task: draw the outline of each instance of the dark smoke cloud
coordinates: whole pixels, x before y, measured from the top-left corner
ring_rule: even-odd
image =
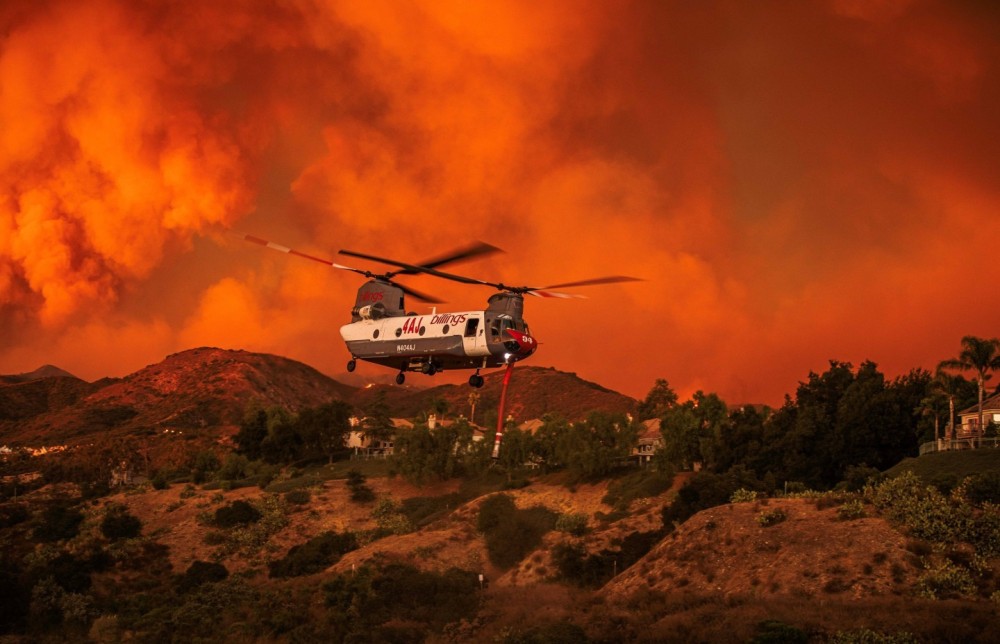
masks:
[[[774,401],[827,359],[876,360],[892,374],[951,356],[965,333],[996,336],[1000,309],[986,294],[999,275],[992,246],[998,230],[998,23],[987,4],[917,1],[800,3],[436,2],[132,3],[6,2],[0,16],[0,358],[0,371],[24,371],[50,361],[90,378],[125,373],[176,350],[204,344],[283,353],[335,374],[347,358],[337,334],[358,282],[312,264],[227,241],[225,229],[245,230],[326,257],[345,247],[416,261],[476,238],[488,240],[509,252],[461,269],[484,278],[534,285],[623,272],[648,278],[641,284],[593,288],[585,301],[529,302],[529,320],[544,344],[535,359],[639,396],[663,376],[685,394],[702,387],[733,401]],[[488,293],[418,277],[413,286],[442,294],[458,308],[478,307]]]

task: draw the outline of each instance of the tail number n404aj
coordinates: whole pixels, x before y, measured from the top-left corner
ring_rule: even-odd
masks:
[[[398,352],[400,353],[405,352],[411,352],[416,351],[416,345],[412,344],[401,344],[396,346]]]

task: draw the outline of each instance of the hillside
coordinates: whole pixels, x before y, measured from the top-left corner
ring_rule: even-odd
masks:
[[[476,529],[479,510],[488,495],[460,503],[416,531],[373,538],[325,568],[289,579],[269,578],[269,565],[325,531],[369,533],[378,527],[374,504],[352,502],[344,480],[313,481],[304,505],[293,505],[255,487],[224,491],[177,485],[165,490],[135,491],[106,498],[103,505],[120,504],[139,520],[156,547],[124,544],[146,559],[145,570],[125,575],[149,610],[173,595],[175,604],[158,609],[155,623],[126,616],[111,626],[158,624],[174,611],[188,617],[180,622],[208,637],[227,620],[248,620],[270,630],[267,641],[296,641],[284,629],[295,629],[299,639],[319,637],[324,624],[322,587],[333,579],[352,579],[370,566],[384,570],[400,564],[441,576],[456,568],[484,575],[485,587],[468,589],[477,596],[476,614],[427,641],[583,641],[582,634],[596,641],[680,641],[747,642],[768,622],[826,641],[831,634],[865,628],[888,634],[910,632],[920,641],[991,641],[1000,620],[991,601],[980,599],[930,600],[917,596],[921,577],[927,575],[928,546],[908,537],[866,505],[866,517],[842,521],[835,507],[824,506],[815,499],[775,499],[719,506],[699,513],[656,542],[646,554],[599,589],[582,589],[561,578],[553,554],[563,544],[579,544],[589,555],[620,547],[626,538],[660,528],[660,510],[671,501],[676,489],[658,497],[636,500],[622,519],[609,521],[602,517],[611,509],[602,502],[608,482],[570,487],[542,480],[510,493],[518,509],[583,514],[590,530],[578,538],[557,530],[546,533],[539,547],[508,570],[491,564],[487,539]],[[251,576],[220,583],[210,594],[171,595],[169,579],[189,569],[196,562],[217,561],[230,573],[245,572]],[[455,480],[419,488],[395,479],[371,478],[368,482],[378,497],[419,504],[453,495],[460,486]],[[238,499],[263,509],[269,527],[220,530],[206,518]],[[529,629],[570,623],[577,629],[571,639],[528,639]],[[122,578],[112,571],[94,574],[94,591],[120,595]],[[760,513],[781,509],[788,519],[770,527],[759,524]],[[94,504],[87,511],[86,529],[94,533],[105,506]],[[218,599],[202,622],[192,620],[201,602]],[[280,623],[253,613],[260,610],[282,612]],[[419,596],[392,595],[393,601],[420,602]]]
[[[906,458],[885,472],[886,476],[894,477],[911,471],[925,481],[950,489],[959,483],[968,476],[990,472],[1000,475],[1000,449],[976,449],[974,450],[956,450],[931,453],[915,458]]]
[[[11,375],[0,375],[0,385],[21,383],[49,378],[76,378],[72,374],[52,365],[44,365],[33,371],[26,373]]]
[[[56,412],[73,405],[106,385],[106,382],[96,383],[89,383],[71,376],[54,376],[12,382],[0,386],[0,428],[4,421],[24,421],[47,413]]]
[[[123,378],[87,383],[71,376],[41,377],[0,386],[0,441],[13,444],[79,442],[90,436],[179,429],[231,428],[237,425],[251,400],[263,406],[280,406],[293,411],[333,400],[346,400],[361,412],[377,395],[383,395],[393,417],[412,418],[433,409],[435,401],[446,401],[450,414],[471,413],[469,395],[478,392],[476,420],[496,415],[503,375],[502,370],[485,375],[485,385],[476,391],[466,385],[445,385],[424,389],[382,384],[360,389],[343,384],[302,363],[279,356],[213,348],[198,348],[174,354]],[[521,422],[553,413],[575,421],[593,410],[632,412],[636,401],[628,397],[554,368],[516,367],[508,392],[506,412]]]
[[[582,420],[590,411],[631,412],[637,403],[634,399],[580,378],[576,374],[563,372],[552,368],[517,366],[514,370],[508,389],[505,413],[520,421],[540,418],[548,413],[559,414],[570,420]],[[413,417],[432,408],[433,400],[444,400],[452,414],[470,415],[469,394],[478,393],[477,419],[481,419],[484,412],[498,409],[504,370],[497,370],[484,375],[485,385],[477,391],[464,384],[456,385],[449,384],[425,389],[414,389],[383,385],[377,385],[359,390],[353,401],[361,409],[376,396],[382,394],[394,415],[401,417]]]
[[[8,420],[0,424],[0,436],[7,442],[78,441],[91,434],[122,433],[170,428],[202,428],[237,425],[250,401],[256,401],[265,406],[278,405],[293,410],[351,397],[354,390],[297,361],[273,355],[209,348],[198,348],[171,355],[161,362],[144,368],[119,380],[101,381],[98,389],[88,392],[79,384],[81,395],[70,404],[50,404],[44,413],[33,413],[19,417],[8,411]],[[10,397],[25,385],[14,385],[0,389],[12,408],[18,403]],[[35,381],[32,385],[60,390],[59,378]],[[40,394],[30,398],[36,412],[41,405]],[[73,397],[67,395],[59,400],[65,402]],[[9,420],[13,416],[21,422]]]

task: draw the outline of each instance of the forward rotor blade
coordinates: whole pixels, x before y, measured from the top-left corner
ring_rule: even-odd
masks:
[[[247,234],[234,233],[232,234],[244,240],[281,252],[305,258],[338,269],[354,272],[369,278],[381,278],[399,288],[406,294],[416,299],[427,303],[438,304],[444,303],[444,301],[401,284],[391,281],[392,274],[378,275],[370,271],[355,268],[310,255],[270,241]]]
[[[313,256],[270,241],[247,234],[235,233],[232,234],[246,241],[264,246],[270,249],[304,258],[338,269],[354,272],[370,278],[377,276],[370,271],[356,268],[336,263],[329,260]]]
[[[232,233],[246,241],[267,247],[273,250],[302,257],[310,260],[330,266],[350,270],[359,270],[336,264],[332,261],[310,255],[270,241],[266,240],[247,234]]]
[[[422,273],[434,275],[442,278],[468,284],[478,284],[492,286],[498,288],[503,288],[502,285],[480,280],[457,275],[422,266],[402,262],[347,250],[339,250],[340,254],[356,257],[399,267],[415,273]]]
[[[426,268],[435,268],[447,264],[468,260],[480,256],[502,252],[499,248],[484,242],[477,242],[465,248],[458,249],[440,257],[426,261],[420,262],[416,265]],[[398,274],[415,274],[419,272],[408,269],[403,270],[395,273]]]
[[[411,288],[395,282],[389,282],[393,285],[399,288],[407,295],[419,301],[432,304],[443,304],[445,301],[415,290]]]

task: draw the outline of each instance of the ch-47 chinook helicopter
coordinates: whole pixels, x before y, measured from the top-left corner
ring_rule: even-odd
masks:
[[[354,306],[351,310],[351,322],[342,326],[340,332],[352,357],[347,364],[348,372],[354,371],[359,359],[399,370],[395,382],[403,385],[407,371],[418,371],[428,375],[451,369],[476,369],[467,382],[477,389],[485,382],[479,370],[508,365],[531,356],[536,351],[538,343],[523,317],[524,295],[560,298],[583,297],[554,291],[550,289],[633,281],[638,279],[624,276],[611,276],[559,284],[546,287],[512,286],[442,272],[437,267],[499,252],[497,247],[480,242],[428,261],[412,264],[341,249],[340,254],[393,266],[398,269],[380,274],[339,264],[249,235],[239,235],[247,241],[365,276],[369,280],[358,289]],[[405,312],[404,296],[435,305],[441,301],[396,282],[398,276],[422,273],[467,284],[490,286],[499,291],[489,297],[486,309],[424,314]]]

